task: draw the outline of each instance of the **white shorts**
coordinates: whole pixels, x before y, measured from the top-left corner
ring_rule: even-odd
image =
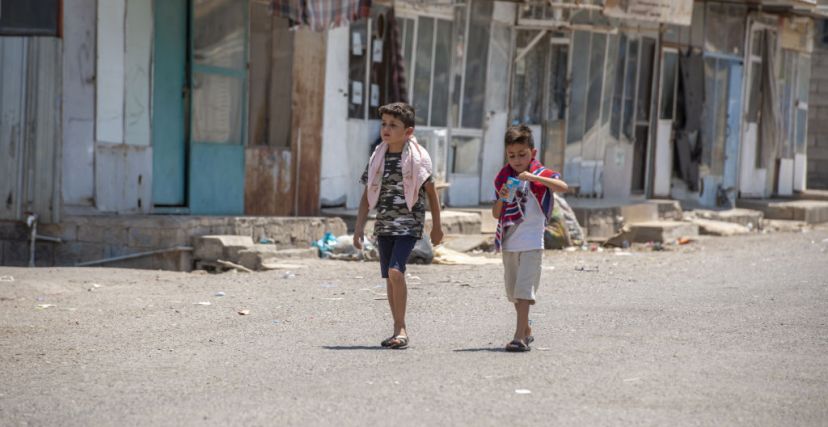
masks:
[[[523,300],[529,300],[532,305],[535,301],[535,295],[539,287],[542,267],[543,250],[533,250],[529,251],[511,252],[504,251],[502,253],[504,268],[504,274],[506,294],[509,301],[515,304],[518,299]]]

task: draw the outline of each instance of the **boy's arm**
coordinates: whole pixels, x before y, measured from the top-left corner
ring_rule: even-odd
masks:
[[[503,200],[509,195],[509,191],[506,185],[504,183],[498,191],[498,198],[493,206],[492,210],[492,214],[495,219],[499,219],[501,215],[501,212],[503,208],[504,204]]]
[[[568,185],[562,180],[558,178],[553,178],[545,177],[527,172],[520,173],[519,179],[528,181],[532,181],[541,183],[548,188],[554,192],[564,192],[568,191]]]
[[[439,196],[438,196],[433,179],[425,184],[425,188],[430,208],[432,219],[431,241],[433,245],[439,244],[443,238],[443,234],[441,225]]]
[[[355,248],[361,250],[363,246],[362,244],[364,236],[364,229],[367,219],[369,208],[367,197],[367,186],[363,193],[358,210],[358,213],[354,231],[353,242]]]

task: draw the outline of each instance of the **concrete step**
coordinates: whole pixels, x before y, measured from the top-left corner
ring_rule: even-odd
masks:
[[[737,223],[698,218],[690,219],[691,222],[699,227],[699,233],[703,235],[726,236],[742,235],[751,233],[756,228],[750,228],[747,226]]]
[[[469,252],[476,249],[487,251],[494,247],[494,234],[470,234],[462,235],[454,234],[444,236],[444,246],[452,250],[459,252]]]
[[[481,207],[465,208],[452,208],[453,211],[474,213],[480,216],[481,226],[480,232],[486,234],[493,234],[496,232],[497,224],[497,220],[492,215],[492,206],[479,206]]]
[[[278,261],[302,259],[313,259],[319,257],[318,248],[285,249],[278,249],[272,245],[254,245],[253,247],[239,252],[238,258],[235,262],[252,270],[260,270],[267,269],[266,266]]]
[[[801,200],[809,200],[828,201],[828,190],[807,190],[803,192],[794,193],[794,198]]]
[[[756,210],[737,208],[719,211],[707,210],[700,209],[691,211],[685,216],[689,219],[695,218],[707,220],[737,224],[745,227],[751,230],[754,230],[761,226],[761,223],[764,216],[763,212]]]
[[[738,199],[736,207],[761,211],[766,219],[802,221],[808,224],[816,224],[828,222],[828,201],[810,200],[770,199]]]
[[[607,244],[615,246],[623,246],[623,242],[634,243],[659,242],[663,243],[675,241],[683,237],[695,237],[699,235],[699,226],[690,222],[668,221],[650,221],[626,225],[622,231],[607,241]]]
[[[228,261],[236,262],[239,251],[245,250],[254,245],[253,239],[249,236],[229,235],[207,235],[193,238],[194,250],[193,258],[197,260],[214,262],[220,259]]]
[[[589,240],[602,240],[607,239],[619,233],[624,225],[647,223],[664,220],[668,221],[681,220],[683,213],[679,203],[672,200],[644,200],[637,202],[587,199],[567,199],[571,206],[580,224],[583,228]]]

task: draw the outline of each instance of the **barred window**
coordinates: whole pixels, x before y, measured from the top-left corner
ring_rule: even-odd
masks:
[[[0,0],[0,35],[11,36],[60,36],[60,10],[62,6],[62,0]]]

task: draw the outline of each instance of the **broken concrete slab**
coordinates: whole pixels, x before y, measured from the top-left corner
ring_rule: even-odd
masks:
[[[490,234],[462,235],[453,234],[453,235],[445,235],[443,245],[447,248],[459,252],[469,252],[473,250],[479,250],[488,251],[494,247],[494,235]]]
[[[691,211],[687,215],[688,219],[696,218],[738,224],[753,230],[757,229],[761,224],[764,215],[761,211],[738,208],[719,211],[707,210],[700,209]]]
[[[764,219],[762,222],[762,231],[767,233],[774,232],[800,232],[803,230],[808,228],[808,224],[803,221],[786,220]]]
[[[223,259],[235,262],[238,259],[237,252],[253,245],[253,241],[250,236],[230,235],[207,235],[193,238],[194,253],[193,257],[197,260],[208,261],[216,261],[219,259]]]
[[[683,210],[678,200],[658,199],[649,199],[647,203],[656,205],[658,220],[670,220],[681,221],[683,218]]]
[[[737,207],[762,211],[766,219],[802,221],[808,224],[816,224],[828,222],[828,201],[814,200],[763,199],[739,199],[737,202]]]
[[[481,234],[481,215],[478,213],[451,209],[441,210],[441,225],[445,234]],[[347,226],[347,231],[352,232],[356,221],[357,209],[332,208],[322,210],[323,215],[340,218]],[[374,214],[369,214],[365,229],[365,235],[370,236],[373,231]],[[426,211],[425,228],[426,231],[430,230],[432,221],[430,211]],[[338,236],[346,233],[343,233],[334,234]]]
[[[259,270],[266,269],[265,265],[273,263],[276,261],[287,259],[303,259],[318,258],[318,249],[314,248],[290,249],[278,249],[271,245],[254,245],[248,249],[239,252],[237,263],[252,270]]]
[[[658,242],[662,243],[675,241],[680,238],[695,237],[699,236],[699,226],[689,222],[667,221],[652,221],[647,222],[625,225],[621,232],[608,239],[605,244],[609,246],[614,246],[623,247],[625,241],[630,244],[635,243]]]
[[[729,236],[749,234],[751,233],[751,229],[746,226],[736,223],[726,222],[707,219],[696,218],[691,220],[692,223],[698,225],[700,234],[704,235],[725,236]]]

